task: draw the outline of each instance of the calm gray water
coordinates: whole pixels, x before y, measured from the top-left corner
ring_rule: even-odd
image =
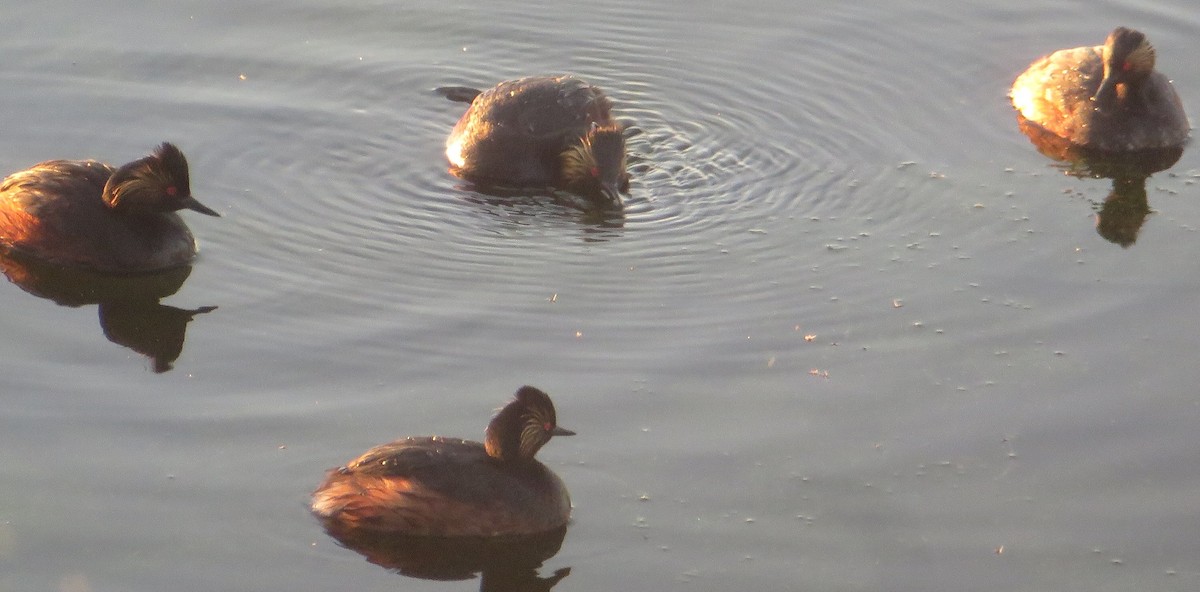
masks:
[[[186,216],[203,249],[189,277],[161,304],[185,311],[217,306],[186,323],[186,342],[155,361],[117,339],[120,315],[88,303],[66,306],[1,284],[0,590],[477,590],[479,580],[438,582],[400,576],[337,544],[306,511],[308,495],[325,470],[393,437],[434,433],[479,438],[491,412],[524,383],[554,395],[561,423],[580,434],[552,442],[540,455],[570,486],[576,511],[562,548],[538,573],[571,568],[555,590],[1196,590],[1200,584],[1197,336],[1199,332],[1200,151],[1146,181],[1150,213],[1132,245],[1116,245],[1097,232],[1096,215],[1112,184],[1064,175],[1020,133],[1005,94],[1013,78],[1038,56],[1058,48],[1098,44],[1117,23],[1146,31],[1193,119],[1200,117],[1199,16],[1190,0],[1155,2],[843,2],[312,2],[127,2],[102,8],[55,1],[6,7],[0,78],[0,169],[7,173],[53,157],[130,161],[167,139],[190,157],[194,194],[225,217]],[[441,144],[463,108],[432,93],[433,87],[571,71],[607,89],[630,128],[633,187],[621,216],[599,219],[547,198],[497,200],[472,192],[446,173]]]

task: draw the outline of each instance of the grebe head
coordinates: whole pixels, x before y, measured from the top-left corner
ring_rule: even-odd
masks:
[[[535,387],[523,386],[517,392],[515,398],[499,411],[487,427],[484,445],[488,455],[499,460],[509,462],[531,461],[539,449],[550,440],[552,436],[570,436],[575,432],[557,426],[555,409],[548,395]]]
[[[162,143],[152,154],[122,166],[108,180],[103,191],[103,199],[116,211],[145,214],[170,212],[182,209],[189,209],[211,216],[220,216],[217,212],[201,204],[191,195],[187,162],[181,151],[174,144]]]
[[[562,176],[566,184],[574,190],[584,195],[599,196],[612,203],[620,203],[620,193],[627,193],[629,186],[629,176],[626,170],[626,158],[623,128],[618,124],[602,126],[594,124],[578,143],[561,154],[562,167]]]
[[[1102,81],[1093,98],[1100,109],[1109,109],[1136,96],[1140,86],[1153,72],[1155,64],[1155,50],[1142,33],[1123,27],[1118,27],[1108,36],[1102,50],[1104,72]]]

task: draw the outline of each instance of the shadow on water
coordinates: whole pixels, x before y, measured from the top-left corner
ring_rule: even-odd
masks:
[[[141,275],[108,275],[86,270],[69,269],[32,260],[13,253],[0,253],[0,269],[11,282],[30,294],[71,308],[97,304],[100,325],[105,336],[110,341],[150,358],[155,373],[162,373],[172,369],[174,362],[182,352],[187,324],[197,315],[215,310],[217,306],[206,306],[193,309],[182,309],[162,304],[160,300],[177,292],[191,273],[191,266],[186,266],[158,273]]]
[[[567,192],[548,189],[538,190],[509,188],[471,184],[461,184],[455,187],[465,193],[464,200],[482,208],[488,213],[499,218],[544,218],[564,220],[580,225],[585,241],[606,241],[621,235],[625,222],[625,212],[623,204],[601,204],[589,199]]]
[[[321,520],[326,532],[343,546],[360,554],[369,562],[408,577],[442,581],[465,580],[480,576],[480,592],[528,592],[549,590],[570,573],[570,568],[560,568],[548,577],[540,577],[536,569],[558,552],[565,537],[566,527],[534,536],[481,538],[472,537],[450,538],[404,536],[345,528],[334,520]]]
[[[1178,147],[1120,153],[1094,151],[1074,144],[1048,131],[1018,114],[1018,126],[1042,154],[1056,161],[1065,174],[1081,178],[1112,179],[1112,187],[1104,202],[1097,205],[1096,230],[1101,237],[1127,249],[1136,242],[1139,232],[1151,210],[1145,186],[1149,177],[1174,165],[1182,155],[1184,147]]]

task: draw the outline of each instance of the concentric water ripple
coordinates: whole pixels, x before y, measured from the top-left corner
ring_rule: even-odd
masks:
[[[619,327],[623,341],[673,331],[708,334],[715,340],[779,303],[788,278],[804,267],[890,257],[891,246],[870,237],[900,234],[938,216],[956,185],[920,158],[940,144],[980,127],[917,129],[891,117],[891,104],[928,93],[928,82],[878,76],[876,60],[903,60],[897,46],[925,56],[930,44],[922,31],[891,32],[862,26],[870,11],[846,7],[762,28],[763,34],[721,35],[713,44],[685,33],[688,23],[656,6],[628,3],[597,12],[588,39],[569,38],[545,11],[514,9],[499,36],[488,22],[463,22],[448,8],[442,49],[406,56],[382,36],[365,46],[326,52],[323,60],[237,64],[257,91],[255,104],[207,96],[205,121],[255,122],[217,154],[199,157],[235,215],[205,231],[206,256],[239,268],[244,277],[225,286],[233,302],[256,303],[268,313],[304,319],[286,327],[246,328],[267,340],[343,340],[385,356],[398,341],[414,356],[446,355],[484,323],[491,338],[537,350],[547,339],[586,331],[575,325]],[[550,196],[497,197],[480,194],[447,173],[442,142],[464,108],[431,92],[436,86],[462,84],[482,87],[523,74],[573,72],[606,89],[628,129],[632,191],[620,216],[597,217]],[[644,350],[603,348],[602,358],[645,359]],[[766,47],[794,58],[784,73],[775,60],[757,59]],[[813,317],[819,298],[793,305],[787,315]],[[575,48],[559,57],[527,51],[532,44]],[[411,337],[432,329],[457,338],[420,344]],[[943,91],[960,87],[967,74],[934,71],[945,76]],[[330,315],[308,315],[314,293]],[[644,35],[651,25],[663,28],[663,39]],[[714,316],[722,301],[742,304]],[[252,250],[243,245],[247,233],[258,237]]]

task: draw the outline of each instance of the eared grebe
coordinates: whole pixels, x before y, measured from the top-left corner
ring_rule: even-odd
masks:
[[[1124,152],[1179,147],[1187,141],[1189,124],[1180,99],[1166,76],[1154,70],[1156,52],[1142,33],[1120,26],[1110,34],[1103,46],[1082,47],[1057,51],[1036,61],[1016,79],[1011,90],[1012,102],[1022,117],[1079,146],[1105,152]]]
[[[611,116],[611,102],[600,89],[572,76],[530,77],[501,83],[486,91],[460,87],[438,89],[445,97],[472,104],[457,123],[446,142],[446,153],[453,174],[474,183],[523,187],[558,187],[584,196],[599,198],[609,203],[619,203],[619,193],[627,193],[629,184],[622,125]]]
[[[55,160],[41,163],[9,176],[0,183],[0,244],[18,253],[51,263],[111,273],[138,273],[164,270],[189,264],[196,253],[195,239],[175,210],[188,209],[212,216],[220,216],[190,195],[188,166],[184,155],[171,143],[163,143],[151,154],[116,169],[100,162]]]
[[[515,399],[502,408],[488,425],[484,443],[444,437],[412,437],[375,447],[343,467],[331,470],[313,495],[312,510],[318,517],[335,523],[339,530],[360,529],[407,535],[450,537],[470,536],[480,537],[533,535],[565,527],[570,514],[570,499],[564,483],[533,456],[554,435],[574,435],[556,424],[555,408],[547,394],[527,385],[517,391]]]

